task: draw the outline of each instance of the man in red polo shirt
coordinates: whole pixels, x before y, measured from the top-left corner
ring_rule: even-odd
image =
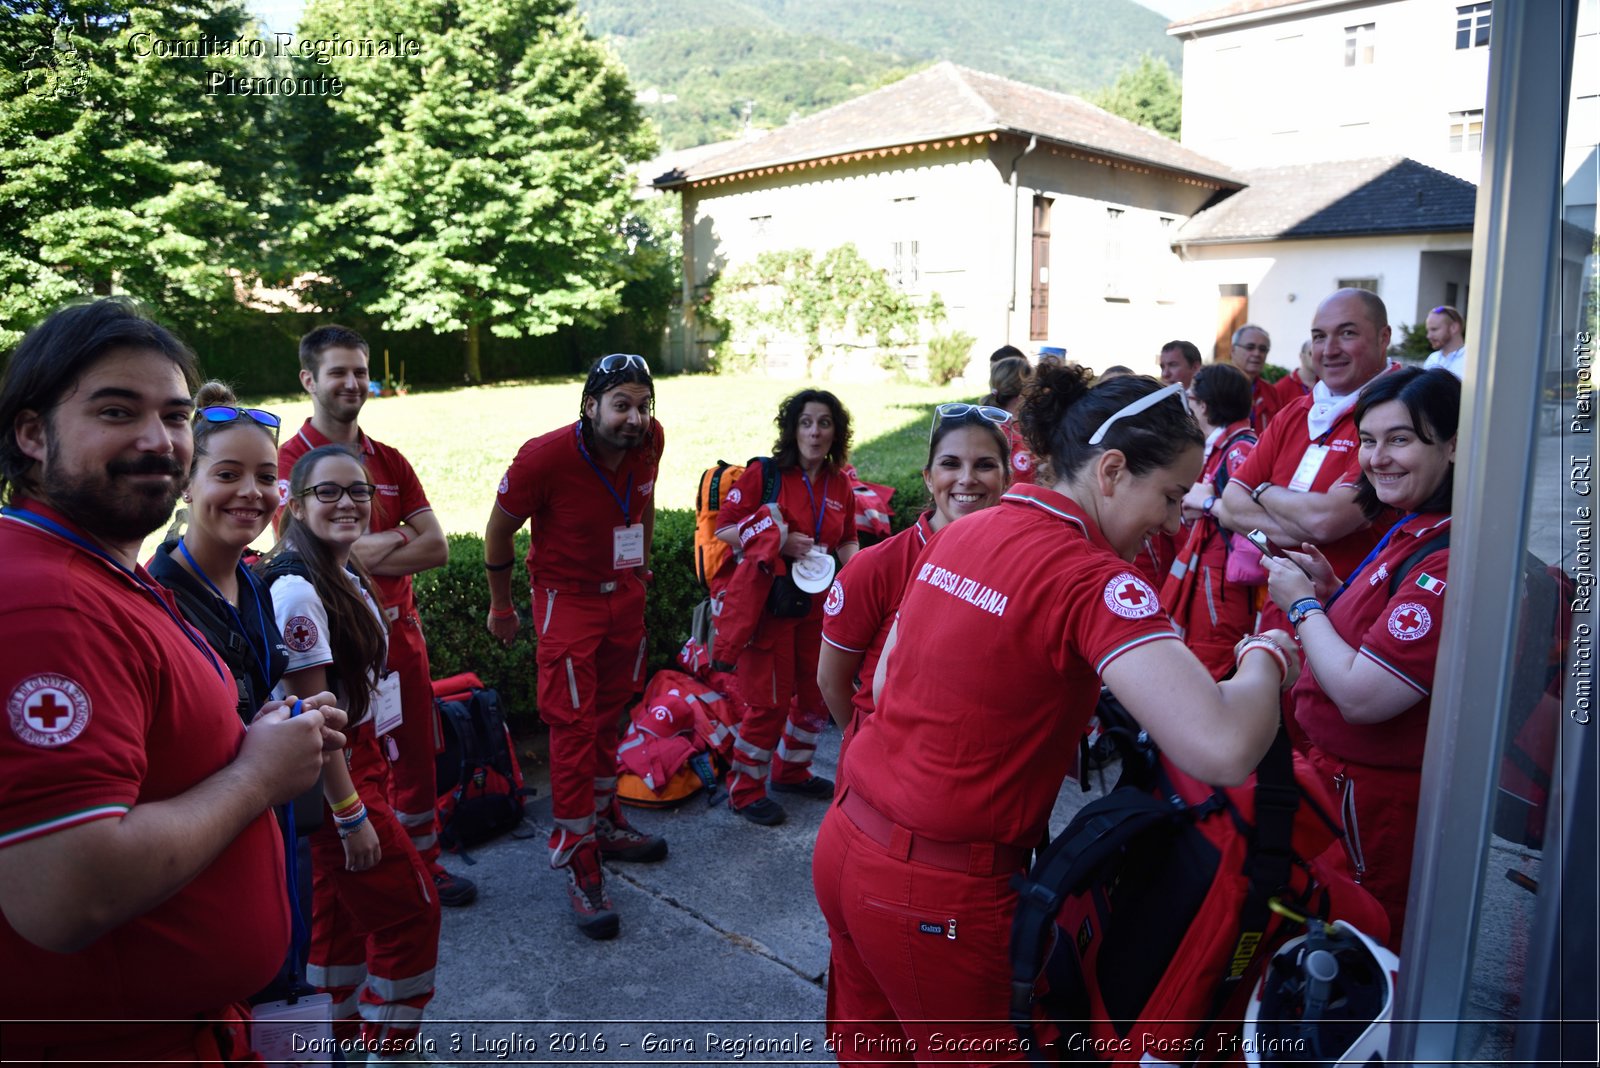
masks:
[[[247,730],[237,714],[238,690],[219,657],[136,560],[144,537],[164,525],[187,479],[193,449],[191,396],[197,380],[193,354],[167,331],[114,299],[65,308],[31,331],[12,355],[0,389],[0,586],[6,593],[0,617],[0,693],[9,714],[0,726],[0,997],[12,1022],[0,1029],[0,1060],[7,1062],[234,1062],[248,1057],[246,999],[273,978],[290,944],[290,925],[283,845],[269,806],[291,800],[316,782],[324,747],[343,747],[343,717],[325,693],[306,699],[299,717],[273,701]]]
[[[1355,501],[1355,486],[1360,474],[1353,409],[1361,388],[1390,366],[1386,356],[1391,334],[1385,305],[1374,293],[1342,288],[1320,303],[1312,323],[1312,357],[1319,379],[1312,392],[1278,413],[1262,436],[1259,444],[1230,480],[1212,513],[1226,529],[1242,533],[1259,528],[1276,545],[1293,548],[1308,542],[1319,547],[1341,577],[1349,575],[1384,532],[1382,524],[1369,524]],[[1262,627],[1285,626],[1283,613],[1269,603],[1262,612]]]
[[[444,744],[434,707],[429,659],[413,593],[412,575],[447,563],[445,534],[410,463],[398,450],[363,435],[356,420],[369,394],[369,346],[357,332],[334,324],[310,330],[299,342],[300,382],[313,399],[313,416],[279,447],[280,499],[287,505],[288,481],[295,461],[315,447],[336,442],[356,447],[376,487],[369,529],[355,545],[354,554],[375,578],[389,628],[388,669],[399,674],[403,721],[390,734],[394,812],[431,872],[441,905],[464,906],[473,902],[478,891],[471,881],[440,866],[436,815],[437,789],[435,758]]]
[[[515,640],[520,621],[511,597],[514,534],[531,522],[531,546],[526,560],[531,584],[539,713],[549,729],[553,829],[549,839],[552,867],[565,871],[574,919],[582,934],[595,939],[615,938],[621,924],[604,885],[603,860],[660,861],[668,855],[666,840],[631,828],[616,800],[619,717],[635,694],[643,690],[646,672],[645,588],[655,515],[654,490],[665,434],[653,416],[654,388],[646,360],[633,354],[603,356],[591,370],[581,395],[579,420],[524,443],[500,483],[485,533],[485,563],[491,592],[487,628],[506,645]]]

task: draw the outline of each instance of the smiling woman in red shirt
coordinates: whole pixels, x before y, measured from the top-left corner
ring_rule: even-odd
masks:
[[[1253,636],[1240,643],[1237,674],[1220,686],[1179,639],[1149,584],[1129,565],[1148,534],[1178,529],[1179,503],[1200,472],[1202,435],[1183,404],[1182,385],[1164,388],[1145,376],[1122,376],[1090,389],[1088,370],[1053,365],[1040,370],[1023,398],[1022,425],[1032,450],[1046,460],[1052,483],[1013,487],[996,506],[937,531],[917,562],[877,671],[875,709],[853,740],[837,801],[824,820],[813,857],[814,884],[831,935],[827,1016],[843,1063],[857,1063],[850,1051],[919,1048],[941,1034],[981,1064],[1026,1057],[1009,1020],[1007,946],[1016,898],[1010,882],[1046,832],[1049,814],[1104,682],[1183,770],[1210,783],[1237,784],[1247,777],[1276,734],[1280,686],[1293,682],[1299,666],[1288,634]]]
[[[1292,693],[1295,716],[1312,745],[1307,754],[1339,795],[1350,850],[1337,843],[1329,853],[1382,902],[1390,920],[1389,946],[1398,949],[1403,932],[1432,683],[1441,634],[1449,553],[1448,535],[1461,382],[1448,371],[1407,368],[1377,378],[1363,390],[1354,408],[1361,472],[1355,499],[1369,518],[1390,507],[1406,514],[1341,585],[1325,556],[1309,543],[1289,555],[1298,565],[1265,557],[1271,596],[1295,627],[1309,667]]]

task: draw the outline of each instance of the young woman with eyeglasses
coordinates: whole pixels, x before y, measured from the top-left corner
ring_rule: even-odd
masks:
[[[842,777],[845,752],[861,721],[873,708],[871,684],[873,673],[917,557],[934,533],[956,520],[996,504],[1007,485],[1009,447],[1004,431],[1012,422],[1011,413],[996,406],[955,403],[939,405],[934,414],[923,478],[932,502],[911,527],[857,554],[833,583],[825,602],[817,682],[835,722],[844,731],[838,763]]]
[[[213,380],[197,390],[192,427],[194,454],[183,499],[187,506],[187,530],[166,540],[147,566],[152,578],[172,591],[180,611],[210,642],[231,674],[239,693],[238,714],[247,725],[271,698],[288,662],[270,597],[241,559],[247,547],[266,530],[278,507],[276,446],[280,420],[273,412],[241,407],[229,387]],[[281,974],[251,1001],[277,1000],[294,992],[305,969],[305,924],[312,906],[298,879],[297,849],[285,852],[296,906],[295,938]],[[320,784],[308,797],[296,801],[291,808],[303,821],[320,815]],[[305,697],[302,706],[333,707],[333,694],[321,692]],[[280,829],[287,829],[291,806],[278,809]],[[297,834],[309,833],[311,826],[296,826]]]
[[[1364,514],[1376,520],[1389,508],[1402,517],[1342,583],[1324,554],[1309,543],[1288,551],[1288,560],[1264,558],[1272,600],[1287,614],[1303,648],[1308,669],[1291,695],[1295,717],[1311,743],[1306,755],[1341,799],[1347,842],[1331,846],[1328,857],[1355,876],[1382,904],[1390,919],[1389,946],[1399,948],[1404,930],[1423,756],[1448,578],[1450,514],[1461,390],[1460,381],[1447,369],[1404,368],[1375,378],[1361,392],[1354,409],[1361,473],[1355,497]]]
[[[1161,603],[1181,632],[1184,642],[1220,681],[1234,668],[1233,645],[1253,628],[1257,599],[1264,573],[1242,576],[1243,567],[1235,566],[1236,576],[1255,579],[1255,584],[1227,579],[1232,552],[1243,552],[1252,565],[1260,553],[1241,538],[1230,542],[1230,535],[1211,514],[1224,488],[1259,440],[1250,423],[1253,393],[1250,380],[1238,368],[1220,363],[1202,367],[1195,375],[1188,391],[1191,411],[1206,438],[1201,476],[1183,497],[1182,514],[1187,533],[1180,536],[1176,558],[1161,588]]]
[[[1003,409],[1014,418],[1001,425],[1009,450],[1010,480],[1012,484],[1031,483],[1034,479],[1035,460],[1022,437],[1015,417],[1020,408],[1023,392],[1032,374],[1032,367],[1025,358],[1020,356],[991,359],[990,374],[990,392],[983,399],[983,404]]]
[[[779,616],[768,606],[739,604],[731,591],[722,613],[756,613],[760,617],[748,646],[739,654],[736,675],[739,695],[746,707],[736,743],[729,803],[734,811],[760,825],[779,825],[787,816],[781,805],[767,795],[769,772],[773,791],[821,799],[833,797],[834,782],[811,772],[817,737],[828,721],[828,710],[816,681],[821,642],[823,597],[815,595],[802,616]],[[717,517],[718,536],[738,548],[738,526],[762,508],[767,463],[777,467],[776,504],[788,529],[780,554],[790,563],[827,554],[842,567],[858,549],[852,488],[843,470],[851,442],[849,413],[831,392],[806,388],[782,401],[776,420],[779,433],[770,461],[750,464],[727,495]]]
[[[984,1062],[1025,1059],[1009,1019],[1010,979],[1007,950],[1016,895],[1009,883],[1047,832],[1048,816],[1104,682],[1181,769],[1210,783],[1238,784],[1247,778],[1277,733],[1280,690],[1295,681],[1299,662],[1287,633],[1252,636],[1239,643],[1237,675],[1220,686],[1178,638],[1153,589],[1130,565],[1146,534],[1178,527],[1181,498],[1200,472],[1203,437],[1183,404],[1182,390],[1141,376],[1122,376],[1092,388],[1086,368],[1041,368],[1025,395],[1021,421],[1032,450],[1044,459],[1044,483],[1013,487],[996,506],[937,531],[920,557],[875,673],[875,708],[853,739],[840,798],[825,817],[813,856],[814,885],[831,934],[828,1012],[842,1063],[856,1061],[844,1051],[903,1048],[907,1038],[926,1050],[937,1032]]]
[[[394,726],[400,698],[394,675],[385,675],[387,628],[369,576],[351,554],[354,543],[367,531],[375,488],[357,455],[345,445],[315,447],[296,462],[289,481],[289,498],[278,542],[258,567],[269,588],[289,658],[281,690],[332,690],[349,713],[348,748],[325,762],[324,789],[328,817],[311,837],[314,902],[308,977],[334,999],[334,1035],[345,1042],[360,1036],[364,1050],[395,1055],[404,1053],[420,1029],[422,1010],[432,997],[441,916],[430,873],[387,802],[393,741],[377,734]]]

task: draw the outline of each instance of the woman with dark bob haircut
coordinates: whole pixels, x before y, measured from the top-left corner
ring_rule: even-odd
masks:
[[[912,572],[874,678],[875,711],[860,723],[843,770],[839,800],[825,817],[813,855],[814,886],[831,935],[828,1013],[836,1050],[927,1048],[936,1034],[998,1053],[983,1060],[1023,1059],[1011,1022],[1008,948],[1016,895],[1011,883],[1047,830],[1050,811],[1104,682],[1182,770],[1209,783],[1236,784],[1246,780],[1277,734],[1280,690],[1295,681],[1299,660],[1287,633],[1247,637],[1238,646],[1236,675],[1219,685],[1180,640],[1151,586],[1130,564],[1151,532],[1178,530],[1181,498],[1200,473],[1203,436],[1186,409],[1181,385],[1165,387],[1145,376],[1123,376],[1090,388],[1090,372],[1077,366],[1042,366],[1025,393],[1020,417],[1031,449],[1043,461],[1038,484],[1014,486],[993,506],[934,533]]]
[[[733,589],[724,601],[721,614],[760,614],[749,646],[737,654],[738,693],[747,707],[736,740],[730,794],[731,809],[758,825],[778,825],[786,819],[785,809],[766,793],[772,791],[824,800],[833,797],[834,782],[810,772],[817,741],[829,715],[817,682],[824,599],[797,591],[787,573],[778,577],[764,606],[739,603]],[[725,497],[717,518],[718,536],[740,549],[739,526],[770,503],[780,516],[785,533],[779,552],[790,568],[821,568],[829,574],[848,561],[858,548],[851,481],[843,470],[851,443],[850,414],[831,392],[806,388],[782,401],[775,421],[779,431],[771,459],[752,463]],[[776,472],[772,493],[765,493],[770,468]]]
[[[1206,438],[1201,477],[1183,497],[1183,521],[1189,533],[1181,538],[1172,568],[1162,583],[1161,601],[1182,633],[1186,644],[1219,681],[1233,668],[1233,645],[1253,627],[1260,573],[1255,584],[1227,580],[1231,552],[1244,552],[1252,563],[1260,554],[1246,541],[1230,538],[1211,513],[1225,486],[1259,440],[1249,421],[1254,399],[1249,378],[1234,365],[1214,364],[1200,368],[1189,386],[1190,409]]]
[[[1450,371],[1407,368],[1377,377],[1362,391],[1354,409],[1361,473],[1356,499],[1368,517],[1377,518],[1388,507],[1404,514],[1356,570],[1341,582],[1324,556],[1310,543],[1289,554],[1294,563],[1266,558],[1271,598],[1290,615],[1309,667],[1292,693],[1293,712],[1312,745],[1307,756],[1340,795],[1349,848],[1334,846],[1330,858],[1353,872],[1383,905],[1392,924],[1388,944],[1398,948],[1403,934],[1424,745],[1444,607],[1449,558],[1448,535],[1461,386]]]

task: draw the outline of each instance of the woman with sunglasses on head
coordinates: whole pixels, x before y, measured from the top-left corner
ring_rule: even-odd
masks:
[[[196,394],[193,427],[194,453],[185,493],[188,518],[186,532],[165,541],[147,568],[154,579],[171,590],[183,616],[207,637],[232,675],[239,694],[238,713],[248,725],[270,698],[288,663],[288,650],[283,646],[270,597],[242,561],[244,551],[265,530],[278,508],[276,445],[280,419],[269,411],[241,408],[228,386],[216,381],[204,383]],[[306,946],[303,926],[310,915],[310,898],[297,874],[297,851],[286,846],[286,861],[293,889],[289,896],[296,907],[294,944],[275,982],[251,999],[253,1003],[284,998],[302,987]],[[281,829],[287,830],[291,810],[303,820],[320,817],[320,784],[309,795],[277,810]],[[320,692],[306,698],[301,705],[323,707],[326,716],[336,703],[332,693]],[[297,837],[312,827],[296,825]]]
[[[790,585],[790,600],[780,607],[770,596],[764,606],[741,604],[731,590],[721,612],[759,616],[748,646],[738,655],[736,676],[740,697],[747,707],[736,740],[729,803],[733,810],[753,822],[771,826],[785,821],[785,809],[767,795],[769,772],[773,791],[821,799],[833,797],[833,781],[810,772],[817,739],[829,716],[816,680],[822,628],[822,597],[800,594]],[[822,568],[826,573],[848,562],[858,548],[852,488],[842,469],[847,460],[851,438],[849,413],[831,392],[807,388],[783,400],[775,420],[779,433],[771,458],[751,464],[725,497],[717,519],[719,537],[739,549],[739,525],[763,508],[768,466],[777,469],[773,500],[787,530],[780,551],[789,567]],[[784,588],[786,576],[774,582],[774,591]]]
[[[996,504],[1007,485],[1007,459],[1010,452],[1004,430],[1012,423],[1011,413],[995,406],[954,403],[939,405],[934,414],[923,478],[932,502],[911,527],[858,553],[833,583],[825,603],[817,682],[835,722],[844,732],[838,761],[842,776],[844,753],[861,720],[872,712],[872,676],[917,557],[934,533],[953,521]]]
[[[1280,690],[1295,681],[1299,660],[1286,633],[1252,636],[1239,643],[1237,675],[1220,686],[1178,638],[1151,587],[1130,565],[1148,533],[1178,528],[1181,498],[1200,472],[1203,437],[1183,404],[1182,385],[1165,387],[1143,376],[1122,376],[1092,388],[1086,368],[1042,368],[1024,396],[1022,430],[1043,465],[1038,484],[1011,488],[996,506],[939,530],[920,557],[876,670],[875,710],[853,738],[842,794],[824,820],[813,857],[814,884],[831,934],[828,1016],[838,1050],[928,1048],[934,1034],[983,1063],[1026,1058],[1009,1020],[1010,976],[1007,950],[1016,895],[1010,884],[1048,828],[1048,817],[1104,682],[1183,771],[1213,784],[1245,781],[1277,733]]]
[[[1251,380],[1238,368],[1225,364],[1210,364],[1196,372],[1188,390],[1191,411],[1206,438],[1201,476],[1183,497],[1182,513],[1187,535],[1181,535],[1176,558],[1161,588],[1161,601],[1189,647],[1219,681],[1233,669],[1233,646],[1253,627],[1258,586],[1227,579],[1232,552],[1239,551],[1253,565],[1260,554],[1240,537],[1230,542],[1230,532],[1222,528],[1211,513],[1226,484],[1259,440],[1250,423],[1253,400]],[[1265,575],[1251,575],[1259,584]],[[1236,575],[1242,570],[1234,559]]]
[[[314,900],[309,978],[333,997],[334,1035],[344,1042],[361,1036],[363,1049],[392,1056],[405,1054],[420,1030],[422,1011],[432,996],[441,917],[430,874],[387,802],[393,739],[378,737],[400,705],[396,677],[385,673],[387,630],[370,578],[352,554],[353,544],[367,531],[374,489],[358,456],[345,445],[313,448],[295,464],[278,542],[258,567],[270,592],[289,658],[280,690],[332,690],[349,715],[349,748],[325,761],[324,788],[328,817],[311,837]]]
[[[1312,744],[1307,755],[1341,798],[1349,853],[1341,842],[1330,849],[1330,858],[1349,871],[1382,903],[1390,919],[1389,946],[1398,949],[1403,934],[1424,747],[1445,599],[1453,475],[1461,386],[1449,370],[1406,368],[1376,378],[1361,392],[1354,409],[1361,474],[1355,497],[1365,515],[1375,520],[1387,507],[1405,514],[1342,584],[1321,552],[1308,543],[1282,560],[1264,556],[1272,600],[1286,612],[1299,638],[1308,668],[1291,694],[1294,716]]]

